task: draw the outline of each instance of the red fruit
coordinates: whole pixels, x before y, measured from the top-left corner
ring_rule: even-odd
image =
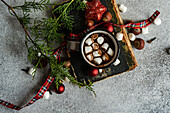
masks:
[[[140,50],[144,48],[145,44],[144,40],[140,38],[136,38],[133,44],[135,48]]]
[[[111,21],[112,17],[111,13],[109,12],[107,12],[103,14],[103,16],[102,20],[106,22]]]
[[[88,75],[92,77],[93,77],[97,76],[99,72],[98,69],[92,68],[88,70]]]
[[[58,86],[58,90],[55,85],[54,91],[58,94],[60,94],[64,92],[65,88],[65,87],[62,83]]]
[[[113,28],[112,24],[106,23],[108,24],[104,24],[103,28],[111,32],[113,32],[114,28]]]
[[[141,29],[139,28],[137,29],[133,29],[132,31],[135,35],[139,35],[141,33]]]

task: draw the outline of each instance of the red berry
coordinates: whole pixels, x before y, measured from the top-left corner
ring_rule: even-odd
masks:
[[[99,72],[98,73],[98,69],[92,68],[88,70],[88,75],[92,77],[93,77],[97,76]]]
[[[112,24],[111,24],[107,23],[109,24],[105,24],[104,23],[103,28],[111,32],[113,32],[114,28],[113,28]]]

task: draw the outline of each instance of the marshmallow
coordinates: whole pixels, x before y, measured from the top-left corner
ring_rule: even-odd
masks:
[[[135,35],[133,33],[129,33],[128,35],[130,40],[133,41],[136,39]]]
[[[100,65],[102,63],[102,59],[100,58],[95,58],[94,61],[95,64]]]
[[[46,91],[44,95],[43,94],[43,99],[49,99],[50,95],[49,91]]]
[[[125,13],[127,11],[127,7],[122,4],[119,6],[119,10],[123,13]]]
[[[102,54],[101,50],[96,50],[98,51],[93,51],[93,55],[94,57],[98,57],[102,55]]]
[[[110,56],[113,56],[114,52],[110,47],[107,52]]]
[[[103,71],[103,69],[99,69],[99,73],[102,73]]]
[[[102,37],[98,37],[97,39],[97,43],[101,45],[104,41],[104,38]]]
[[[116,65],[120,64],[120,60],[119,59],[115,59],[117,60],[113,63],[114,66],[118,66]]]
[[[108,43],[105,43],[100,47],[106,51],[108,49],[109,45]]]
[[[148,27],[144,27],[146,28],[142,28],[142,34],[148,34]]]
[[[89,38],[84,42],[88,45],[91,45],[94,41],[90,38]]]
[[[87,58],[90,62],[91,61],[93,60],[93,56],[92,53],[88,55],[87,54]]]
[[[161,19],[160,18],[156,18],[154,21],[154,24],[159,25],[161,24]]]
[[[107,61],[105,62],[109,61],[110,58],[109,57],[106,53],[102,56],[103,61]]]
[[[117,40],[120,41],[123,39],[123,33],[117,33],[116,36]]]
[[[92,47],[90,46],[85,46],[85,54],[87,54],[91,52],[92,52]]]
[[[34,76],[34,72],[37,70],[33,68],[29,68],[28,73],[30,75]]]

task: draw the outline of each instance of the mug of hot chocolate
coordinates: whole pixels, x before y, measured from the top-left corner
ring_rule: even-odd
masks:
[[[80,43],[79,45],[79,42],[71,42],[75,44],[69,45],[68,44],[68,48],[75,48],[75,49],[80,51],[84,60],[90,65],[94,67],[95,68],[104,68],[112,64],[118,60],[119,51],[120,51],[118,42],[115,36],[110,32],[106,30],[100,29],[95,29],[97,30],[93,30],[87,33]]]

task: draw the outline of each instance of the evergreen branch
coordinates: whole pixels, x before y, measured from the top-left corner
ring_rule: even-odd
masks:
[[[34,68],[37,69],[38,65],[42,66],[41,65],[40,61],[42,57],[46,58],[50,66],[51,72],[51,76],[55,77],[55,83],[58,88],[59,83],[64,80],[64,77],[68,77],[73,84],[77,84],[79,87],[84,86],[91,91],[96,95],[95,92],[92,87],[92,83],[90,80],[88,85],[77,81],[74,77],[70,75],[69,70],[68,68],[63,67],[63,62],[58,62],[58,60],[54,57],[52,53],[54,48],[51,47],[53,40],[56,44],[57,43],[61,41],[58,41],[63,39],[61,37],[65,34],[60,32],[61,28],[65,28],[68,30],[72,30],[73,26],[74,20],[72,15],[69,15],[69,12],[74,9],[79,10],[84,10],[86,6],[85,4],[80,1],[82,0],[72,0],[69,2],[62,5],[55,9],[54,9],[52,13],[56,12],[60,14],[57,18],[47,18],[49,19],[42,18],[41,20],[35,19],[34,21],[34,25],[32,26],[27,26],[32,18],[30,18],[29,14],[31,11],[31,9],[37,10],[41,10],[41,11],[48,7],[50,5],[52,6],[56,4],[49,4],[50,0],[40,0],[40,2],[35,2],[35,0],[33,2],[29,2],[25,1],[24,5],[12,7],[9,5],[3,0],[1,0],[8,8],[11,15],[15,16],[18,20],[22,26],[26,34],[25,39],[25,44],[28,51],[28,61],[29,59],[31,63],[32,61],[33,60],[38,59],[38,61]],[[23,18],[18,17],[18,16],[14,10],[15,9],[22,10],[23,14]],[[37,56],[38,51],[39,52],[43,55],[39,59]],[[33,44],[32,46],[28,47],[28,42]],[[30,37],[34,35],[34,40]],[[34,75],[33,80],[35,76],[36,75]]]

